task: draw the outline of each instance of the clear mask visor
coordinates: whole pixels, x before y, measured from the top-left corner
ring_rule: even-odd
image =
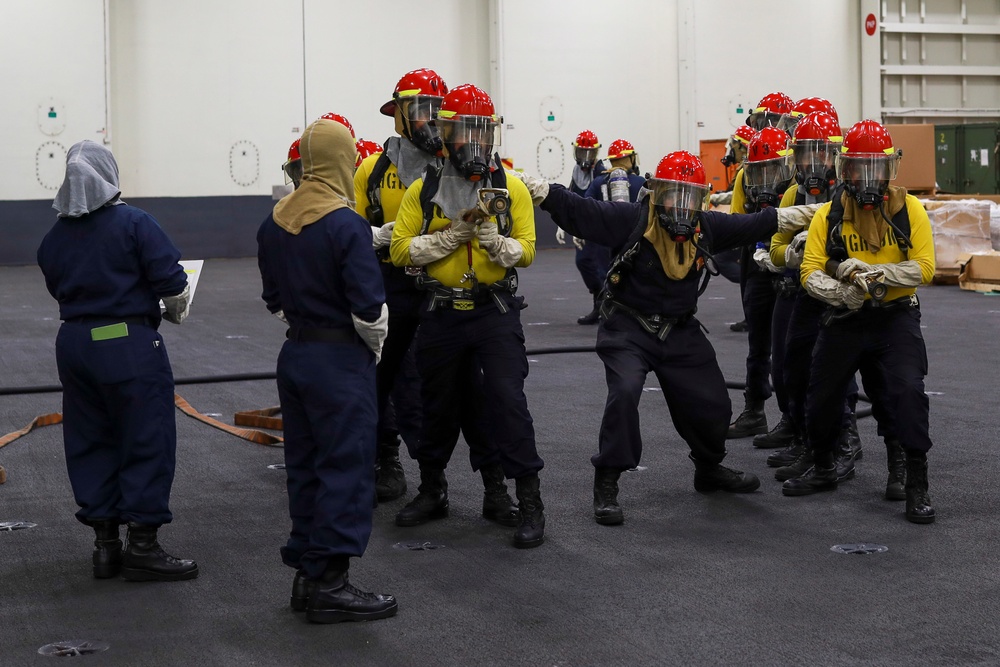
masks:
[[[660,207],[666,215],[673,219],[680,220],[693,220],[696,212],[706,210],[710,186],[680,181],[652,178],[647,181],[646,187],[651,190],[651,200],[654,205]]]
[[[489,157],[501,142],[500,123],[495,118],[479,116],[468,116],[455,119],[438,118],[435,122],[440,131],[441,138],[450,153],[465,152],[476,155]]]
[[[799,140],[792,143],[792,154],[787,157],[790,164],[799,175],[805,178],[812,177],[825,177],[828,172],[833,169],[836,157],[840,150],[840,144],[817,140]]]
[[[842,181],[853,184],[859,190],[880,190],[882,184],[895,179],[897,174],[900,154],[897,152],[891,155],[883,155],[871,154],[854,157],[841,153],[837,155],[835,160],[837,178]]]
[[[778,190],[782,184],[789,182],[794,174],[794,162],[790,163],[786,157],[779,157],[774,159],[751,162],[745,162],[743,168],[743,179],[745,186],[752,188],[767,188]]]
[[[586,169],[592,167],[596,162],[598,158],[599,147],[590,147],[574,146],[574,158],[577,164]]]

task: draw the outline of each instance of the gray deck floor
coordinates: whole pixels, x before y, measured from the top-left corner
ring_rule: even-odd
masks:
[[[481,482],[470,471],[461,445],[449,470],[452,517],[414,529],[397,528],[391,520],[403,501],[381,505],[367,555],[351,568],[356,584],[397,595],[401,611],[393,620],[313,627],[286,608],[292,574],[277,557],[287,529],[283,473],[266,467],[281,460],[280,450],[244,442],[178,413],[178,466],[172,499],[175,522],[160,532],[168,551],[200,561],[201,578],[178,584],[134,584],[90,578],[91,533],[76,522],[61,446],[61,426],[45,427],[0,450],[9,478],[0,489],[0,520],[37,522],[35,529],[0,533],[0,665],[33,665],[42,644],[69,639],[104,640],[111,650],[80,661],[105,665],[994,665],[1000,663],[1000,580],[996,512],[997,381],[1000,299],[936,285],[921,289],[930,371],[931,430],[930,479],[938,523],[919,527],[903,520],[903,504],[882,501],[885,456],[870,418],[860,422],[865,451],[856,478],[829,495],[785,499],[751,440],[730,441],[728,464],[760,474],[763,488],[748,496],[696,494],[686,448],[675,432],[652,375],[641,405],[645,450],[641,470],[623,476],[621,497],[627,522],[618,528],[592,522],[591,465],[606,392],[602,365],[594,354],[533,355],[526,390],[545,467],[541,479],[547,519],[546,544],[524,552],[510,546],[511,531],[480,519]],[[273,371],[284,328],[263,309],[255,260],[208,260],[189,320],[182,326],[162,325],[176,377]],[[0,387],[57,384],[53,346],[59,316],[36,267],[0,268]],[[520,277],[530,307],[522,313],[528,349],[593,344],[596,329],[574,323],[590,306],[569,250],[547,250]],[[737,287],[717,277],[702,300],[699,317],[709,330],[727,380],[742,381],[747,339],[726,326],[741,316]],[[224,415],[278,403],[273,381],[178,386],[178,392],[200,411]],[[23,427],[36,415],[60,410],[60,395],[0,396],[0,434]],[[858,541],[885,544],[889,552],[865,556],[835,554],[830,546]],[[427,541],[446,548],[413,552],[393,545]],[[405,461],[413,495],[417,466]],[[731,392],[736,412],[743,404],[738,391]],[[778,413],[772,399],[767,408],[772,424]]]

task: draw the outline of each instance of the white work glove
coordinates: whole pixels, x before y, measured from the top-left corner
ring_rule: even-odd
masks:
[[[566,245],[566,235],[565,231],[561,228],[557,228],[557,232],[556,230],[555,238],[558,244],[562,245]]]
[[[374,322],[368,322],[356,316],[352,313],[352,320],[356,331],[365,343],[374,354],[376,359],[376,364],[380,361],[382,349],[388,330],[388,307],[383,303],[380,315]]]
[[[922,281],[922,276],[919,263],[914,260],[908,260],[899,263],[881,264],[872,265],[870,269],[881,271],[884,275],[883,281],[886,286],[899,287],[916,287],[920,285]]]
[[[494,251],[501,243],[497,224],[492,222],[485,222],[479,226],[476,235],[480,247],[489,253]]]
[[[866,292],[853,283],[845,283],[831,277],[822,271],[812,271],[803,285],[807,293],[815,298],[835,307],[846,307],[852,310],[860,309],[865,299]]]
[[[804,230],[796,235],[786,247],[785,252],[785,264],[787,269],[796,269],[800,268],[804,254],[804,248],[808,232]]]
[[[486,251],[491,261],[505,268],[512,268],[521,258],[525,248],[515,239],[499,235],[496,223],[489,222],[481,225],[477,235],[480,247]]]
[[[506,173],[517,178],[522,181],[527,188],[532,199],[532,203],[536,206],[540,205],[548,195],[549,189],[549,184],[545,181],[525,173],[526,172],[508,171]]]
[[[286,324],[288,323],[284,313],[283,310],[279,310],[271,314],[273,315],[282,322]]]
[[[372,243],[373,249],[381,248],[389,245],[391,241],[395,221],[385,222],[381,227],[372,227],[373,235],[373,241]]]
[[[728,191],[726,192],[712,193],[709,198],[710,204],[714,206],[726,205],[731,204],[732,198],[732,191]]]
[[[475,237],[477,226],[474,222],[467,221],[461,218],[453,221],[451,226],[434,233],[416,236],[411,239],[409,246],[410,263],[416,266],[424,266],[449,255],[461,245]]]
[[[579,250],[583,249],[586,243],[584,239],[576,237],[572,237],[574,246]]]
[[[801,206],[782,207],[777,209],[778,227],[778,232],[788,232],[792,231],[797,232],[807,226],[811,221],[816,212],[823,204],[810,204]]]
[[[753,259],[758,266],[763,270],[777,274],[783,273],[783,269],[776,266],[771,260],[769,250],[765,248],[758,248],[753,255]]]
[[[482,218],[477,209],[469,209],[460,213],[458,219],[452,221],[450,228],[446,229],[441,232],[454,238],[458,245],[470,241],[476,236],[478,225]]]
[[[162,316],[164,320],[179,325],[186,319],[189,313],[190,299],[190,285],[186,284],[182,292],[173,296],[167,296],[161,297],[165,307],[165,311]]]
[[[842,281],[849,280],[851,275],[856,271],[865,272],[871,271],[873,267],[867,263],[855,258],[849,258],[838,265],[835,278]]]

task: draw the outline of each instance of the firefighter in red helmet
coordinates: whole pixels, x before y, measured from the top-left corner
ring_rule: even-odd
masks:
[[[713,349],[695,316],[698,297],[705,287],[711,254],[770,237],[777,228],[802,228],[809,211],[769,208],[751,215],[730,215],[707,210],[709,186],[700,158],[682,150],[663,157],[646,186],[651,193],[637,202],[606,202],[577,196],[565,189],[524,175],[524,180],[536,202],[568,233],[609,246],[615,255],[602,296],[602,322],[598,331],[597,351],[606,368],[608,396],[599,437],[599,452],[594,455],[594,517],[600,525],[622,524],[625,516],[618,502],[618,481],[622,471],[638,466],[642,450],[638,406],[647,374],[656,373],[676,429],[691,449],[690,456],[695,465],[694,486],[698,492],[724,491],[746,493],[759,488],[758,477],[721,465],[732,404]]]
[[[302,177],[302,167],[301,156],[299,151],[300,139],[295,139],[289,148],[286,161],[281,167],[285,176],[285,184],[293,184],[294,188],[298,188]]]
[[[417,452],[421,481],[418,495],[396,515],[396,525],[411,526],[447,516],[449,508],[445,470],[455,445],[455,420],[460,416],[463,396],[470,391],[469,367],[477,367],[489,396],[490,412],[482,417],[492,425],[493,442],[499,449],[503,476],[515,480],[520,519],[514,535],[514,546],[522,548],[538,547],[543,541],[545,521],[537,476],[543,465],[536,448],[534,430],[523,388],[528,369],[520,314],[522,298],[517,296],[517,268],[531,265],[535,251],[534,213],[530,195],[520,181],[508,178],[493,150],[500,144],[500,119],[488,94],[468,83],[448,91],[435,118],[447,162],[434,169],[429,169],[407,189],[399,208],[390,249],[393,263],[417,270],[426,295],[417,336],[417,363],[422,383],[423,429]]]
[[[871,398],[876,418],[888,414],[903,453],[905,469],[905,516],[911,523],[933,523],[935,516],[928,491],[927,454],[932,445],[929,435],[929,402],[923,387],[928,362],[921,330],[917,286],[931,282],[935,269],[934,246],[928,215],[919,201],[900,187],[891,186],[901,157],[887,129],[874,120],[863,120],[849,128],[836,159],[836,173],[843,185],[818,212],[810,227],[801,268],[802,285],[808,293],[828,305],[814,350],[806,404],[806,423],[815,463],[803,476],[784,481],[783,494],[793,496],[833,490],[838,486],[834,452],[841,412],[841,400],[850,379],[858,369]]]
[[[377,386],[379,405],[379,427],[376,490],[379,501],[389,501],[403,496],[407,488],[404,471],[399,459],[399,437],[401,433],[411,457],[416,458],[422,426],[419,376],[415,366],[413,344],[420,320],[420,307],[425,294],[416,284],[417,270],[394,265],[389,256],[389,244],[406,187],[419,180],[425,169],[439,167],[444,153],[440,130],[434,120],[449,90],[444,80],[433,70],[424,68],[407,72],[397,82],[392,99],[381,107],[381,113],[394,117],[397,136],[386,139],[384,153],[365,157],[355,176],[355,192],[357,211],[368,218],[373,228],[373,244],[380,259],[389,310],[389,332],[377,371]],[[456,439],[461,429],[469,446],[472,468],[481,472],[484,486],[483,517],[513,528],[520,520],[518,510],[506,487],[499,452],[480,414],[483,403],[481,372],[470,367],[460,417],[449,437]]]

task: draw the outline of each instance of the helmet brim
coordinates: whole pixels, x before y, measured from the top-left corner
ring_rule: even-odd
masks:
[[[393,117],[395,113],[396,105],[396,100],[390,100],[382,105],[380,108],[380,113],[386,116]]]

